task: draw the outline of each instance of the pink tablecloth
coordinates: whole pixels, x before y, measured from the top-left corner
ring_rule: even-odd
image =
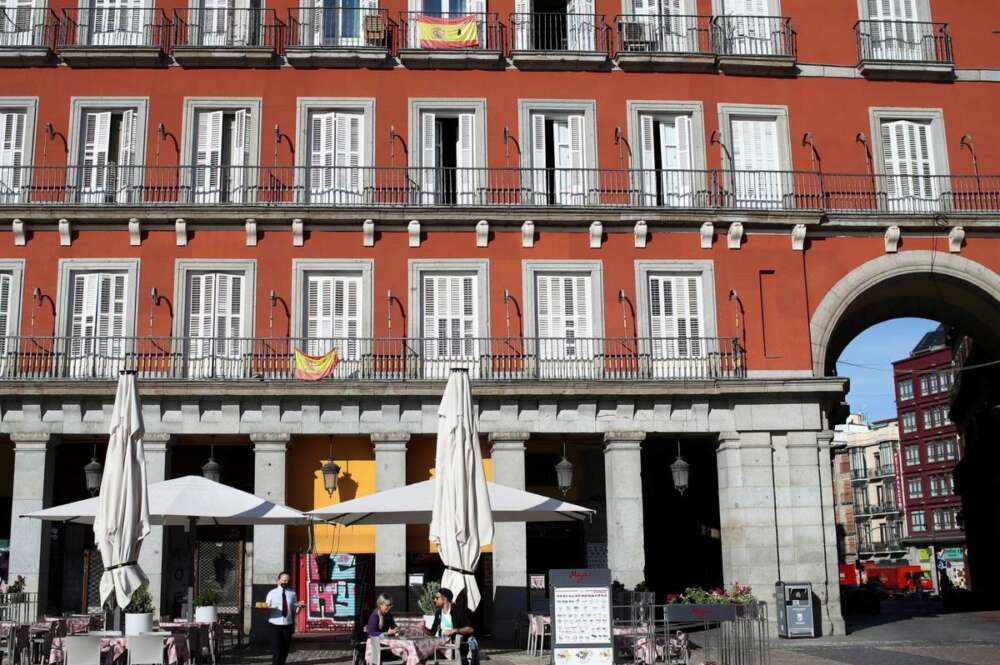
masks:
[[[93,626],[91,616],[73,616],[71,617],[46,617],[44,621],[51,622],[56,622],[61,621],[65,623],[67,634],[72,635],[77,635],[86,633],[95,628]]]
[[[634,629],[625,627],[614,627],[614,637],[625,643],[624,646],[633,652],[636,660],[647,665],[652,665],[657,661],[662,661],[674,658],[683,658],[689,648],[686,634],[679,631],[667,640],[660,636],[651,641],[647,630]]]
[[[421,637],[419,638],[382,638],[378,640],[380,647],[387,649],[396,656],[404,659],[406,665],[419,665],[433,656],[435,652],[445,646],[449,642],[448,638],[438,637]],[[366,662],[375,663],[375,639],[368,639],[366,646]]]
[[[66,635],[67,624],[65,619],[57,618],[48,619],[32,624],[30,628],[31,635],[40,634],[52,631],[55,637],[61,637]]]
[[[181,635],[172,635],[165,638],[165,646],[167,657],[167,662],[171,665],[176,665],[190,661],[190,655],[185,637]],[[119,660],[127,651],[127,637],[110,637],[101,639],[101,646],[102,662],[107,663],[113,663]],[[49,659],[49,664],[64,663],[63,638],[53,638]]]

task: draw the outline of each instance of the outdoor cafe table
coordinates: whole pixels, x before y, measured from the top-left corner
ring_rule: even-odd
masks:
[[[6,653],[12,663],[17,659],[13,655],[22,653],[23,650],[30,650],[30,644],[31,640],[29,628],[28,624],[20,624],[13,622],[0,622],[0,640],[6,641]]]
[[[628,642],[631,637],[631,644],[626,645],[632,652],[637,662],[653,665],[657,660],[669,660],[673,658],[682,658],[687,648],[687,636],[679,631],[676,635],[671,636],[667,639],[658,636],[654,640],[650,640],[648,629],[620,626],[613,629],[616,640]]]
[[[450,639],[443,637],[391,637],[389,638],[379,638],[379,647],[387,649],[393,654],[403,659],[406,665],[419,665],[430,658],[440,649],[448,645]],[[368,638],[366,645],[365,659],[367,663],[376,663],[376,654],[374,650],[374,638]]]
[[[222,643],[223,631],[221,622],[205,622],[183,620],[163,621],[158,623],[159,629],[163,631],[193,633],[194,638],[194,649],[200,652],[206,648],[217,652]]]
[[[167,661],[170,665],[176,665],[190,661],[190,655],[185,637],[181,635],[164,636]],[[103,663],[114,663],[123,657],[127,651],[127,645],[128,637],[105,637],[100,639],[100,649]],[[50,665],[64,663],[64,638],[57,637],[53,639],[48,661]]]

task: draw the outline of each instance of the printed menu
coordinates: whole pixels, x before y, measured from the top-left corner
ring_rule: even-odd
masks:
[[[610,622],[611,609],[609,588],[603,587],[555,587],[553,598],[553,606],[555,630],[555,644],[560,645],[609,645],[612,641]]]

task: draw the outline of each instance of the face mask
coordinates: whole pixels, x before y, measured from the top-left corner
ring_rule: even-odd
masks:
[[[279,585],[283,589],[288,587],[289,583],[287,582],[280,582]]]

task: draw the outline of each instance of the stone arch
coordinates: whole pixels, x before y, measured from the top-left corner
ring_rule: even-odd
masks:
[[[992,356],[1000,358],[1000,275],[980,263],[953,254],[921,250],[888,254],[866,262],[846,275],[827,292],[811,318],[810,327],[814,376],[835,375],[833,366],[843,349],[857,334],[877,323],[902,316],[917,316],[941,321],[955,326],[970,336]]]

